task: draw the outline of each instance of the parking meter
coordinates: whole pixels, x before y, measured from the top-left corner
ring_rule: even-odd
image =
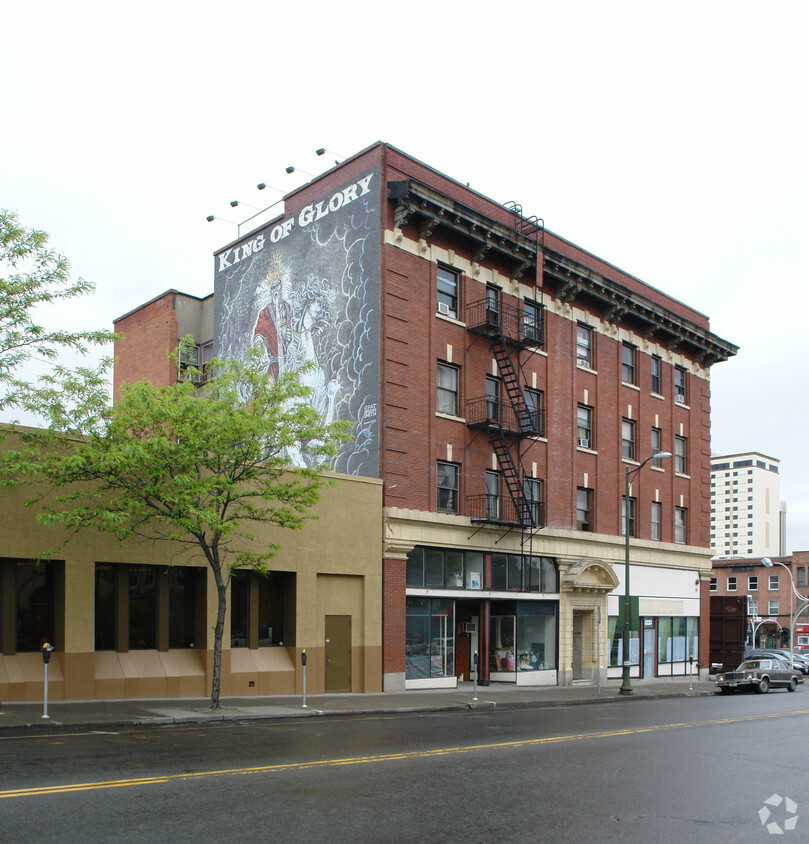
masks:
[[[46,642],[42,647],[41,651],[44,664],[44,709],[42,718],[46,719],[49,718],[48,711],[48,665],[54,648],[50,643]]]
[[[304,648],[301,653],[302,675],[302,708],[307,708],[306,699],[306,672],[307,654]]]

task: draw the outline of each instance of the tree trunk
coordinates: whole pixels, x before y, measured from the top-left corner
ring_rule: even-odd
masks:
[[[227,586],[219,576],[216,580],[218,600],[218,606],[216,623],[214,631],[214,650],[211,698],[211,710],[219,710],[219,705],[221,674],[221,661],[222,645],[227,599]]]

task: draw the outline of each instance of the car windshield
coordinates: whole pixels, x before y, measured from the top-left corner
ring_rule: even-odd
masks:
[[[739,670],[759,670],[763,668],[770,668],[771,660],[750,660],[744,662],[739,666]]]

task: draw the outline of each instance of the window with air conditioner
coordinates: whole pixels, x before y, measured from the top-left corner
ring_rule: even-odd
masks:
[[[457,318],[458,308],[458,274],[450,269],[439,266],[437,269],[437,304],[438,312],[442,314],[453,318]]]
[[[577,325],[576,344],[576,356],[578,365],[593,369],[593,330],[588,326],[580,323]]]
[[[593,448],[593,408],[585,405],[578,405],[577,410],[577,442],[579,447],[586,448]]]

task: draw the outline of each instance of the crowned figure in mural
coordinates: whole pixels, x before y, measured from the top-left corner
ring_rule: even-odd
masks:
[[[297,370],[306,364],[311,365],[301,378],[302,383],[312,390],[308,400],[317,411],[324,424],[333,423],[339,386],[337,379],[329,379],[318,352],[316,340],[330,325],[333,319],[333,307],[336,295],[327,280],[310,273],[303,282],[293,285],[279,255],[273,254],[266,280],[268,286],[257,317],[253,334],[253,345],[261,349],[268,372],[276,377],[287,371]],[[291,463],[301,466],[318,464],[317,443],[308,443],[305,451],[298,447],[289,450],[287,456]]]

